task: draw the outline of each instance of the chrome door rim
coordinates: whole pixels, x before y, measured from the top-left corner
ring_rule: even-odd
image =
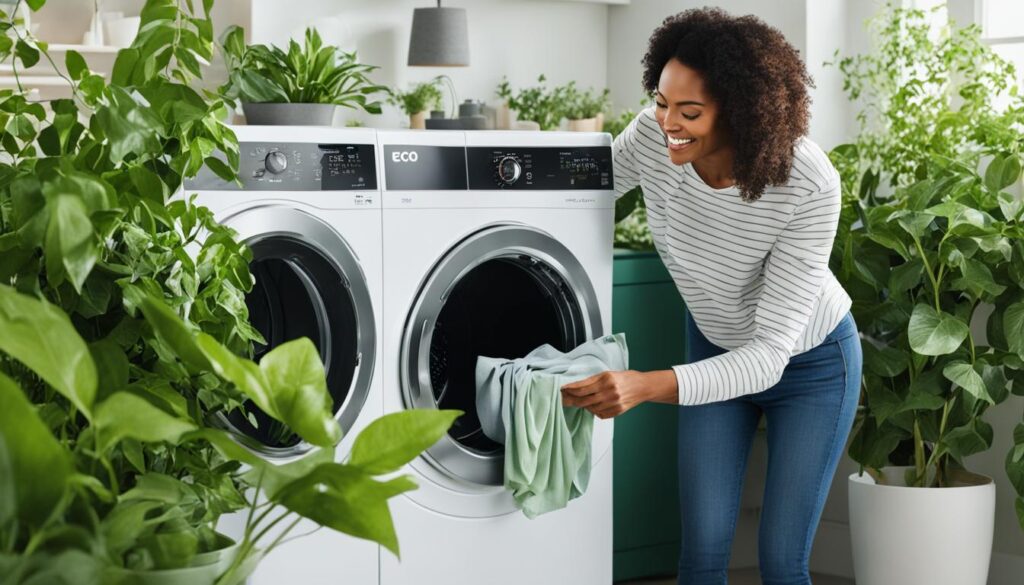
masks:
[[[486,227],[465,238],[447,252],[431,269],[421,284],[404,326],[399,365],[402,400],[405,408],[437,408],[429,374],[430,349],[434,326],[449,293],[464,276],[484,262],[505,257],[529,257],[545,264],[547,268],[554,270],[568,287],[581,310],[582,320],[578,325],[584,339],[592,339],[602,335],[600,311],[595,290],[582,265],[567,247],[543,231],[520,224],[499,224]],[[489,486],[502,485],[504,476],[503,456],[484,455],[465,447],[447,434],[422,454],[423,459],[440,472],[456,480]]]
[[[352,304],[356,326],[356,342],[355,369],[345,400],[334,416],[344,435],[351,429],[368,397],[376,361],[376,321],[373,304],[365,274],[355,252],[342,235],[322,219],[296,208],[279,205],[267,205],[240,210],[223,219],[222,223],[237,231],[245,244],[249,246],[278,238],[291,239],[318,252],[329,263],[340,278],[339,283]],[[230,427],[239,442],[253,451],[269,458],[292,458],[308,452],[314,447],[305,441],[289,447],[272,447],[236,430],[223,416],[222,421]],[[333,291],[319,290],[320,297],[328,298]]]

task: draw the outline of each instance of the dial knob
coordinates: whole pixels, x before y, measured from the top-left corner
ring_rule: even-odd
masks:
[[[503,184],[510,185],[514,184],[520,177],[522,170],[520,163],[513,156],[505,156],[498,162],[497,171],[498,178]]]
[[[268,171],[274,174],[279,174],[286,170],[288,162],[286,155],[283,152],[275,151],[268,154],[265,159],[265,166]]]

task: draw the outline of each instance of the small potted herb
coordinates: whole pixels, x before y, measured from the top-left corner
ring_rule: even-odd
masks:
[[[333,46],[325,46],[315,28],[306,29],[303,46],[290,40],[287,52],[275,46],[245,44],[243,28],[232,26],[226,30],[222,38],[222,48],[229,71],[229,80],[219,90],[226,99],[240,101],[248,123],[262,125],[331,125],[336,107],[358,108],[373,114],[381,113],[381,104],[373,100],[375,94],[387,92],[386,87],[373,84],[366,75],[378,67],[358,63],[355,52],[345,52]]]
[[[573,131],[581,131],[598,132],[602,130],[604,119],[604,112],[610,104],[610,90],[605,89],[600,93],[596,93],[593,89],[579,90],[573,80],[561,90],[564,97],[565,116],[568,120],[568,130]]]
[[[410,118],[410,129],[425,129],[425,120],[429,111],[441,108],[442,95],[439,87],[440,77],[435,77],[434,79],[416,84],[408,91],[404,92],[400,90],[389,90],[389,103],[399,107]]]
[[[517,114],[517,121],[510,126],[515,129],[550,130],[557,129],[563,116],[564,100],[564,88],[549,89],[544,86],[547,78],[541,74],[538,78],[538,86],[522,89],[513,93],[507,79],[503,79],[496,92],[498,96],[506,100],[509,109]]]

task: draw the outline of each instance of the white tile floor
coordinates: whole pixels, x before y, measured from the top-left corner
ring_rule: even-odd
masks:
[[[742,569],[729,571],[729,585],[760,585],[759,575],[757,569]],[[814,585],[855,585],[852,580],[831,576],[812,574],[812,580]],[[616,585],[676,585],[676,579],[655,579],[651,580],[642,580],[618,582]]]

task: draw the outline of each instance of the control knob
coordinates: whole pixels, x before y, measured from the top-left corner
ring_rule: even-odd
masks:
[[[497,176],[499,181],[506,185],[512,185],[520,178],[522,171],[521,165],[515,157],[511,156],[504,156],[499,160],[497,168]]]
[[[286,155],[282,152],[278,151],[268,153],[265,159],[265,166],[268,171],[274,174],[279,174],[283,172],[287,169],[288,160]]]

